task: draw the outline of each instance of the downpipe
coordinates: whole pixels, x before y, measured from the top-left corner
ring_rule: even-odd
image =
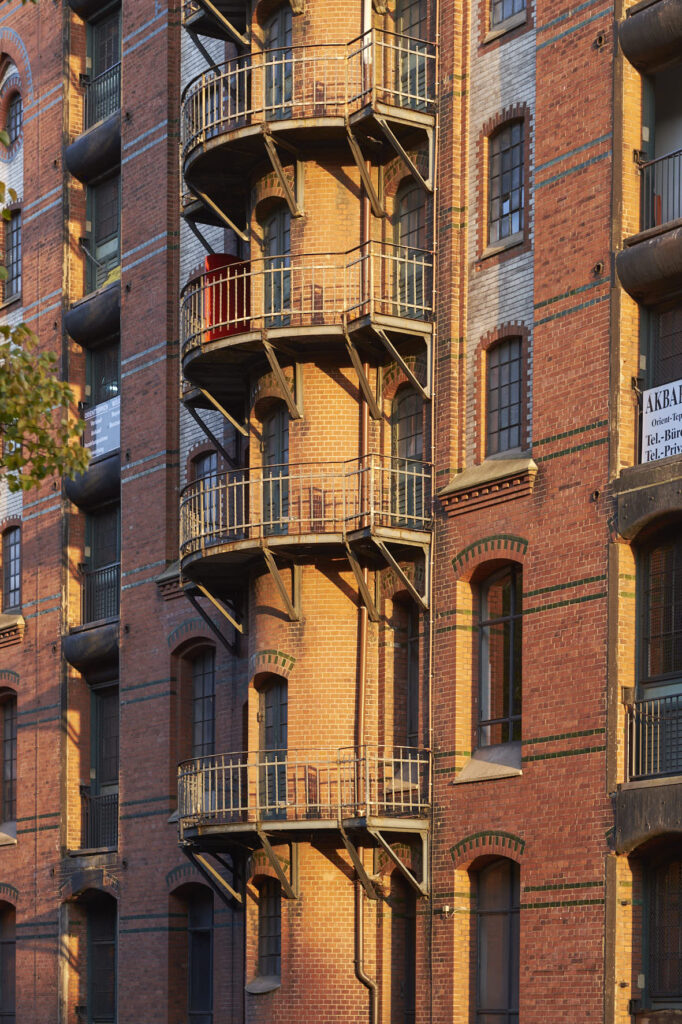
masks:
[[[360,983],[369,990],[369,1024],[377,1024],[377,1005],[378,1001],[377,984],[366,973],[364,967],[364,932],[363,909],[363,892],[360,880],[355,880],[355,974]]]

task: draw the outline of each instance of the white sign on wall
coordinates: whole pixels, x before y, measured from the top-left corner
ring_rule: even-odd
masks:
[[[652,462],[669,457],[682,454],[682,381],[676,381],[643,391],[642,446],[641,463]]]
[[[120,395],[113,398],[90,409],[85,412],[86,429],[85,440],[93,458],[103,455],[120,448]]]

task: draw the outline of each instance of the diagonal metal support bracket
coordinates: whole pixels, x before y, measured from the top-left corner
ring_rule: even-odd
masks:
[[[373,419],[380,420],[382,416],[380,409],[375,396],[372,390],[361,360],[356,348],[352,342],[344,323],[344,334],[346,347],[350,357],[353,366],[358,376],[359,383],[363,394],[368,405],[370,413]]]
[[[209,254],[215,254],[215,249],[210,244],[193,220],[189,218],[184,218],[186,224],[204,248]]]
[[[189,589],[185,589],[184,594],[197,612],[205,622],[208,627],[218,638],[232,655],[236,654],[236,645],[226,637],[216,624],[201,606]]]
[[[201,584],[197,582],[195,585],[197,588],[230,623],[239,633],[243,634],[244,630],[241,624],[237,622],[220,601],[216,598]]]
[[[428,884],[418,881],[401,858],[386,840],[378,829],[374,828],[368,827],[367,831],[376,839],[411,886],[420,896],[427,897],[429,892]],[[422,836],[423,850],[423,854],[422,859],[425,872],[427,862],[424,838]]]
[[[209,0],[196,0],[200,7],[208,14],[242,47],[248,48],[249,42],[247,38],[237,30],[222,12]]]
[[[267,125],[263,126],[263,140],[272,166],[277,176],[283,191],[292,216],[297,217],[303,217],[303,212],[299,204],[299,197],[294,193],[286,176],[273,138]],[[295,171],[296,181],[296,192],[300,193],[300,172],[299,161],[296,161]]]
[[[248,435],[248,430],[244,425],[239,423],[205,388],[199,387],[198,389],[203,396],[227,419],[242,436],[247,437]]]
[[[374,324],[372,328],[381,341],[384,346],[391,356],[396,361],[415,388],[422,396],[427,401],[431,399],[431,390],[430,386],[424,386],[418,379],[403,357],[392,342],[383,328],[378,327]],[[430,364],[430,359],[426,361]]]
[[[222,209],[219,205],[204,192],[195,186],[193,188],[194,194],[210,209],[219,217],[219,219],[243,241],[248,242],[250,237],[245,231],[238,227],[235,223]]]
[[[190,27],[186,29],[187,33],[194,44],[206,61],[212,71],[217,72],[218,70],[218,66],[209,52],[200,40],[197,32]]]
[[[344,541],[348,559],[356,580],[363,602],[367,608],[370,621],[377,622],[381,620],[374,600],[364,579],[361,567],[357,558],[348,541]]]
[[[228,907],[233,908],[235,903],[243,909],[243,898],[213,866],[203,854],[195,853],[185,846],[182,850],[193,865],[206,880],[211,888]]]
[[[341,822],[339,822],[339,828],[342,840],[358,877],[368,898],[375,900],[379,898],[374,885],[370,877],[367,873],[358,852],[356,848],[347,835]]]
[[[184,404],[187,411],[201,428],[207,436],[217,448],[228,463],[234,469],[239,468],[237,464],[230,454],[226,450],[224,446],[199,415],[197,411],[190,402],[185,402]]]
[[[383,206],[369,174],[361,148],[357,140],[350,127],[347,122],[346,127],[347,137],[352,156],[359,172],[366,193],[370,201],[374,217],[381,218],[388,216]]]
[[[293,15],[300,15],[304,13],[304,0],[289,0]]]
[[[272,553],[266,545],[262,547],[263,552],[267,566],[285,605],[290,621],[300,621],[301,617],[300,610],[295,605],[288,593],[287,589],[274,557]]]
[[[428,610],[429,606],[428,593],[428,587],[426,595],[421,595],[417,590],[384,542],[374,535],[373,540],[386,561],[398,576],[416,603],[424,610]],[[428,571],[428,563],[425,558],[425,575]]]
[[[302,418],[302,411],[295,399],[288,382],[285,377],[283,371],[273,347],[267,339],[266,331],[263,331],[261,337],[266,356],[279,385],[290,414],[290,418],[295,420]]]
[[[387,122],[383,117],[375,114],[375,120],[382,130],[388,141],[405,165],[407,169],[421,187],[425,189],[428,193],[433,193],[433,175],[431,167],[432,159],[432,151],[431,140],[429,137],[429,157],[430,171],[428,180],[423,177],[416,165],[404,148]]]
[[[260,826],[257,824],[256,829],[259,839],[271,865],[279,880],[283,891],[287,899],[297,899],[297,895],[289,879],[287,878],[281,863],[279,859],[276,855],[267,837]]]

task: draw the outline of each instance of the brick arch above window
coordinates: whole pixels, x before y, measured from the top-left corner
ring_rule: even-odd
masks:
[[[520,836],[509,832],[492,830],[483,830],[463,837],[450,848],[450,853],[456,869],[467,869],[482,857],[497,857],[509,859],[521,863],[524,857],[526,841]]]
[[[189,649],[189,647],[199,643],[215,646],[215,638],[202,618],[193,618],[185,620],[177,626],[167,637],[167,644],[173,656],[183,656],[183,649]]]
[[[465,581],[470,580],[478,568],[484,564],[495,561],[525,563],[529,544],[527,539],[511,533],[500,533],[480,538],[459,551],[452,560],[452,565],[458,579]]]
[[[18,96],[22,102],[22,115],[23,113],[23,102],[21,78],[18,73],[13,73],[6,78],[0,88],[0,128],[7,129],[10,109],[13,99]],[[23,139],[23,127],[20,127],[17,137],[10,144],[8,148],[2,147],[0,158],[3,162],[10,162],[21,146]]]
[[[0,900],[15,907],[19,903],[20,894],[19,890],[13,885],[7,882],[0,882]]]
[[[262,649],[251,654],[249,666],[251,680],[255,681],[266,675],[276,675],[288,680],[296,663],[296,657],[277,649]]]

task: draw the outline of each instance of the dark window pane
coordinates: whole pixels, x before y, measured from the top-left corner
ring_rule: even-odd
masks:
[[[659,866],[653,874],[649,929],[650,949],[650,973],[649,984],[650,994],[655,998],[682,998],[682,862],[676,861]]]
[[[494,244],[522,230],[524,225],[524,153],[523,122],[515,122],[510,125],[505,125],[490,137],[488,158],[489,162],[489,244]]]
[[[643,601],[644,608],[642,653],[643,659],[642,681],[646,682],[657,677],[682,673],[682,540],[673,538],[652,549],[645,558],[645,571]]]
[[[487,390],[487,454],[491,455],[521,446],[521,389],[520,384],[522,372],[522,344],[520,338],[509,338],[489,350],[487,358],[488,379]]]
[[[190,1024],[201,1024],[205,1021],[212,1022],[212,949],[213,921],[213,899],[211,894],[197,891],[188,905],[188,1007]]]
[[[88,911],[88,930],[89,934],[88,967],[89,1024],[114,1024],[116,1013],[116,907],[113,900],[99,899],[90,904]]]
[[[3,778],[2,801],[2,820],[6,822],[16,820],[16,776],[17,754],[17,707],[16,698],[8,698],[2,706],[3,732]]]
[[[16,211],[11,214],[9,221],[5,222],[4,228],[5,234],[5,255],[4,262],[7,272],[7,277],[4,283],[4,299],[8,300],[20,294],[22,277],[22,245],[21,222],[21,211]]]
[[[89,351],[90,381],[90,404],[94,406],[107,401],[119,394],[119,345],[115,344]]]
[[[192,661],[192,757],[208,756],[214,753],[215,739],[214,733],[215,707],[215,652],[209,648]]]
[[[519,901],[520,889],[519,866],[510,860],[499,860],[483,869],[478,875],[478,919],[477,1024],[485,1024],[493,1019],[498,1024],[512,1024],[518,1012],[519,939]]]
[[[21,533],[19,527],[14,527],[5,531],[3,535],[2,552],[3,580],[3,593],[2,610],[6,612],[20,608],[21,602]]]
[[[15,1024],[15,1006],[16,992],[15,969],[16,954],[15,911],[12,907],[7,907],[0,912],[0,1023],[5,1024]]]
[[[484,746],[520,739],[522,673],[522,628],[521,571],[516,567],[510,567],[486,582],[481,589],[479,629],[480,675],[479,715],[479,745]]]
[[[267,879],[260,885],[259,900],[258,964],[258,973],[263,976],[280,976],[281,972],[281,893],[279,883],[272,879]]]
[[[23,122],[23,104],[21,94],[15,93],[10,100],[6,128],[9,137],[10,145],[17,141],[21,134]]]

